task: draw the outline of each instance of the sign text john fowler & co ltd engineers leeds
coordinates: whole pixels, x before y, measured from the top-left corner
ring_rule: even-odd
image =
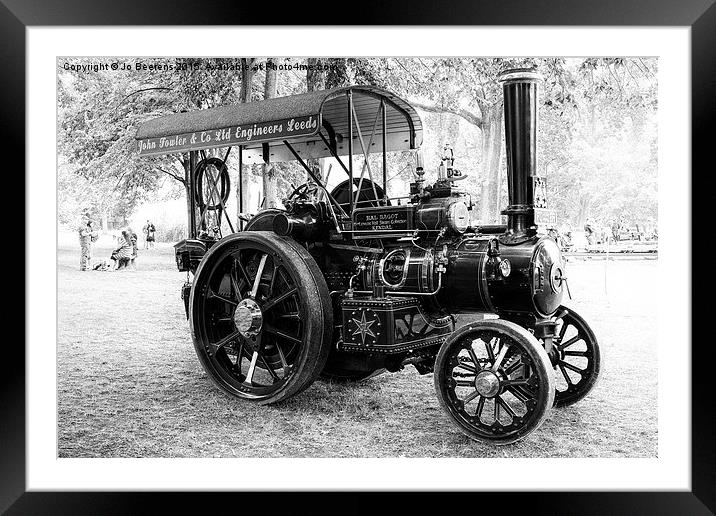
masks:
[[[138,140],[139,154],[143,155],[162,154],[173,151],[180,152],[192,149],[239,145],[251,142],[254,143],[316,134],[319,127],[318,115],[307,116],[245,125],[152,138]]]

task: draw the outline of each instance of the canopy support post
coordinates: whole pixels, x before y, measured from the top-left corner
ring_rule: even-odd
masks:
[[[191,239],[195,239],[197,235],[196,224],[196,201],[195,194],[196,190],[195,185],[195,170],[197,163],[197,151],[189,151],[189,171],[187,180],[188,186],[189,205],[188,210],[188,237]]]
[[[387,115],[386,111],[385,100],[381,99],[382,127],[382,141],[383,153],[382,157],[383,173],[383,180],[384,204],[387,205],[388,192],[387,181]]]
[[[328,139],[331,144],[327,143],[328,147],[333,147],[333,149],[337,149],[336,136],[335,131],[330,123],[326,120],[322,120],[322,125],[326,130],[328,134]],[[326,138],[322,134],[319,129],[319,134],[326,142]]]
[[[348,189],[349,195],[349,206],[353,206],[353,187],[354,185],[353,168],[353,102],[352,91],[347,89],[348,105],[349,133],[348,149],[349,161],[349,185]]]
[[[338,155],[335,149],[324,135],[319,131],[319,135],[327,146],[331,155],[340,165],[346,173],[348,175],[350,175],[350,172],[342,160]]]
[[[352,206],[352,210],[355,210],[359,201],[366,169],[368,169],[369,177],[375,200],[380,204],[380,200],[377,195],[376,187],[369,161],[369,152],[374,138],[378,120],[380,116],[380,109],[377,109],[371,132],[371,136],[367,148],[362,135],[358,118],[354,109],[352,115],[355,120],[355,124],[364,159],[364,162],[358,184],[357,194]]]
[[[243,146],[239,145],[238,148],[239,173],[238,176],[238,205],[239,218],[238,222],[240,231],[244,230],[244,221],[242,217],[244,209],[243,194]]]

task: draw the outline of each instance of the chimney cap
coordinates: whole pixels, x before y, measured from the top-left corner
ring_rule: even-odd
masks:
[[[499,82],[541,82],[543,79],[541,75],[537,72],[535,68],[518,68],[514,69],[508,69],[499,74],[498,79]]]

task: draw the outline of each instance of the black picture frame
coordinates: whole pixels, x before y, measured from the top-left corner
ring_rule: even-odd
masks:
[[[391,25],[397,24],[522,25],[686,26],[691,28],[692,193],[706,190],[693,187],[701,179],[692,171],[711,172],[716,106],[716,9],[713,0],[606,0],[586,2],[503,0],[499,2],[451,1],[449,8],[440,3],[427,1],[402,1],[371,6],[369,2],[354,3],[349,17],[329,3],[299,3],[290,8],[273,9],[269,18],[262,2],[236,2],[207,0],[198,5],[186,0],[169,2],[145,1],[67,0],[59,4],[47,1],[0,0],[0,73],[2,77],[0,100],[0,140],[19,162],[14,170],[24,170],[25,126],[25,29],[30,26],[99,25],[176,25],[268,23],[275,25],[300,22],[311,25],[324,24]],[[714,361],[710,338],[692,344],[692,488],[691,492],[480,493],[480,506],[490,501],[514,509],[543,514],[572,513],[579,514],[712,514],[716,509],[716,455],[710,423],[715,418],[710,381]],[[12,514],[146,513],[157,502],[168,512],[170,506],[186,509],[204,506],[204,501],[236,503],[230,493],[202,495],[199,500],[182,493],[107,493],[25,492],[25,348],[5,344],[0,379],[0,510]],[[284,494],[279,503],[308,508],[311,512],[334,511],[366,514],[374,512],[380,505],[360,493],[322,493],[320,506],[308,501],[309,493]],[[694,197],[691,234],[684,233],[684,261],[694,256],[692,243],[702,242],[704,257],[710,241],[709,232],[698,225],[715,218],[706,212],[714,200],[698,203]],[[710,287],[709,273],[700,273],[697,283],[680,271],[673,271],[673,277],[658,279],[664,282],[664,302],[669,303],[668,288],[671,281],[690,281],[694,301]],[[437,500],[429,493],[411,493],[404,502],[426,507]],[[241,494],[243,502],[263,503],[262,494]],[[684,343],[675,343],[674,352],[683,352]],[[19,245],[14,249],[16,262],[18,253],[25,253]],[[692,269],[696,275],[699,263],[694,259]],[[271,505],[277,503],[276,495],[271,495]]]

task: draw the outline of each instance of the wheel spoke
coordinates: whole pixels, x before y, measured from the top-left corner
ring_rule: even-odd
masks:
[[[561,361],[560,364],[565,367],[571,370],[580,374],[580,375],[584,375],[585,369],[581,369],[577,367],[572,364],[565,361]]]
[[[460,362],[456,367],[462,368],[468,371],[475,373],[477,373],[477,369],[471,365],[463,362]]]
[[[293,313],[289,313],[278,315],[277,318],[282,319],[284,319],[296,321],[300,321],[300,315],[296,312],[291,312]]]
[[[505,343],[500,349],[500,350],[496,359],[492,367],[492,371],[497,371],[503,360],[510,346],[510,344]]]
[[[265,331],[272,334],[276,336],[298,344],[302,344],[302,340],[296,337],[292,336],[280,331],[272,326],[268,325],[265,325],[264,328]]]
[[[263,272],[268,255],[267,254],[263,254],[260,261],[256,274],[252,289],[250,295],[251,299],[256,299],[256,297]]]
[[[275,283],[276,278],[278,274],[277,270],[277,266],[275,262],[275,257],[272,261],[272,266],[273,264],[271,279],[270,279],[268,291],[267,296],[269,298],[273,295],[273,291]]]
[[[240,259],[240,255],[237,257],[235,257],[235,262],[238,269],[247,285],[251,285],[251,282],[245,269],[242,264]]]
[[[251,360],[248,371],[247,370],[246,380],[244,380],[250,384],[254,383],[252,382],[256,366],[257,360],[259,356],[259,355],[258,351],[254,351]]]
[[[478,400],[478,405],[476,410],[476,414],[475,414],[479,421],[484,407],[485,402],[485,398],[481,396],[479,402]]]
[[[239,285],[239,284],[236,273],[236,268],[237,270],[236,264],[237,260],[235,259],[234,258],[233,270],[229,275],[236,294],[237,299],[241,299],[241,291]]]
[[[528,379],[515,379],[513,380],[506,380],[501,382],[501,385],[505,387],[528,385]]]
[[[574,384],[572,380],[568,375],[566,371],[562,362],[559,362],[558,365],[565,379],[569,385],[569,386],[573,386]]]
[[[288,291],[282,294],[275,298],[269,300],[262,305],[262,310],[265,312],[269,310],[281,302],[298,293],[298,288],[293,288]]]
[[[226,304],[231,304],[229,305],[236,306],[238,303],[238,301],[233,300],[215,292],[211,287],[209,287],[207,295],[208,298],[214,298],[218,299]]]
[[[567,341],[559,344],[559,349],[563,349],[572,345],[579,341],[582,337],[578,334],[571,338]]]
[[[455,382],[456,386],[465,387],[474,387],[474,382],[469,380],[455,380]]]
[[[475,366],[475,370],[478,370],[480,367],[478,359],[472,346],[472,342],[471,341],[467,349],[470,357],[473,362],[474,362]]]
[[[476,390],[470,394],[463,400],[463,404],[466,404],[470,402],[474,399],[479,395],[479,392]]]
[[[286,376],[288,369],[289,366],[286,359],[284,354],[279,344],[278,343],[274,343],[274,344],[276,348],[282,365],[284,377]]]
[[[495,399],[498,405],[499,404],[509,415],[513,420],[516,416],[515,412],[512,409],[507,402],[504,401],[501,396],[497,396]]]
[[[215,348],[216,351],[240,335],[240,332],[237,330],[228,335],[217,342],[215,343],[211,343],[211,346]]]
[[[241,340],[239,346],[237,353],[237,356],[235,364],[234,364],[238,372],[241,372],[241,363],[243,358],[244,344],[243,340]]]
[[[494,351],[492,345],[492,344],[495,339],[494,338],[487,341],[482,341],[485,343],[486,349],[490,362],[494,362],[495,357],[494,356]]]
[[[523,403],[532,398],[532,396],[529,396],[521,387],[507,386],[507,391],[511,393],[516,398]]]
[[[515,371],[520,367],[524,367],[524,363],[521,361],[519,361],[506,368],[504,371],[505,374],[509,376],[511,374]]]
[[[557,341],[558,340],[562,341],[561,340],[564,336],[565,335],[569,325],[566,321],[563,320],[562,322],[562,326],[559,333]]]
[[[280,378],[270,366],[263,355],[264,354],[259,354],[259,360],[262,362],[266,369],[275,381],[280,380]]]
[[[563,355],[566,356],[589,357],[592,355],[588,352],[588,351],[564,351]]]

